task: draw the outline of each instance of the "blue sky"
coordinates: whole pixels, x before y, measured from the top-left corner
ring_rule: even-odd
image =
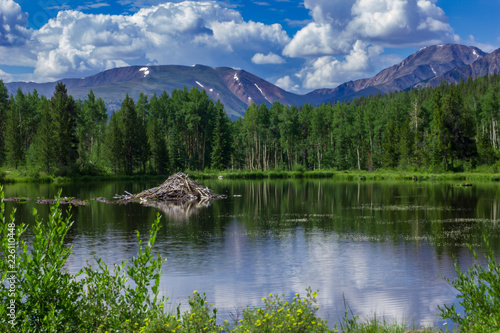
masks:
[[[6,81],[52,81],[63,78],[85,77],[110,68],[132,65],[190,65],[227,66],[246,70],[290,91],[304,93],[317,88],[332,87],[347,81],[371,76],[383,69],[399,62],[422,47],[435,44],[456,43],[476,46],[488,53],[500,47],[500,29],[497,21],[500,16],[500,0],[302,0],[270,0],[252,1],[234,0],[212,1],[115,0],[107,1],[55,0],[0,0],[0,78]]]

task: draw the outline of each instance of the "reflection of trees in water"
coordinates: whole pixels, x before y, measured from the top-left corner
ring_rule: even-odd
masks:
[[[168,216],[173,220],[178,221],[186,221],[195,214],[199,213],[200,209],[209,207],[213,203],[209,200],[200,200],[185,202],[163,201],[141,201],[142,205],[149,207],[153,207],[159,210]]]
[[[90,206],[73,207],[72,212],[75,225],[69,235],[80,233],[105,235],[111,231],[126,235],[137,230],[146,235],[150,224],[159,210],[164,216],[165,228],[159,232],[165,236],[188,237],[198,242],[201,235],[224,235],[228,228],[236,226],[246,234],[286,235],[291,231],[333,233],[344,239],[377,241],[430,242],[442,249],[459,247],[467,242],[478,246],[482,241],[482,234],[487,235],[495,249],[500,248],[500,227],[497,220],[500,210],[500,186],[496,184],[476,184],[472,187],[452,187],[448,184],[425,182],[336,182],[328,179],[306,180],[206,180],[205,184],[219,193],[227,194],[229,198],[209,202],[197,201],[181,204],[170,202],[149,201],[142,205],[137,201],[127,204],[105,204],[89,199]],[[151,182],[105,182],[101,184],[66,184],[62,194],[87,199],[100,195],[105,196],[126,190],[135,192],[151,187]],[[37,204],[33,200],[23,204],[5,203],[9,211],[14,205],[18,208],[16,220],[30,223],[32,207],[37,209],[44,220],[49,213],[49,206]],[[57,189],[53,186],[34,184],[25,192],[25,184],[14,184],[7,188],[7,196],[34,196],[39,189],[49,199]]]
[[[305,230],[319,229],[338,233],[342,237],[367,237],[371,240],[386,241],[427,241],[439,246],[454,247],[469,243],[480,244],[483,234],[487,234],[494,238],[498,228],[497,220],[500,207],[497,199],[500,195],[500,190],[493,187],[452,187],[448,184],[401,182],[394,183],[380,182],[335,182],[328,180],[280,180],[274,181],[259,180],[234,183],[233,191],[243,194],[242,198],[234,201],[234,212],[247,228],[277,232],[298,226]]]

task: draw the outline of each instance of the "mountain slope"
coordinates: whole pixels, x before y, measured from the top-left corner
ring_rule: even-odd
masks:
[[[443,74],[453,69],[463,65],[468,65],[485,56],[487,54],[475,47],[453,44],[426,47],[411,55],[398,64],[383,70],[373,77],[345,83],[333,89],[319,89],[312,92],[307,95],[310,99],[320,103],[339,100],[348,99],[354,96],[365,96],[379,92],[385,93],[404,90],[412,87],[421,82]]]
[[[438,86],[443,81],[450,83],[459,83],[461,80],[465,81],[470,77],[473,79],[489,75],[500,74],[500,49],[497,50],[481,58],[470,64],[461,66],[451,70],[439,76],[433,78],[429,80],[418,83],[415,87],[419,88],[424,87]]]
[[[300,96],[284,91],[284,90],[248,72],[225,67],[215,68],[199,65],[189,67],[169,65],[171,66],[151,66],[145,67],[135,66],[111,69],[86,78],[78,79],[66,79],[60,80],[66,85],[68,92],[76,98],[85,99],[91,88],[97,97],[101,97],[110,108],[115,109],[120,107],[126,93],[136,100],[141,92],[150,96],[154,93],[160,94],[164,91],[170,93],[174,89],[196,86],[200,89],[204,89],[213,100],[219,100],[224,104],[226,111],[231,118],[235,119],[243,115],[247,107],[253,102],[259,105],[263,103],[271,105],[275,100],[287,105],[301,103]],[[26,92],[30,92],[37,88],[39,94],[49,96],[53,94],[57,82],[45,83],[34,83],[14,82],[6,84],[10,92],[15,94],[18,88]]]
[[[500,72],[500,49],[488,54],[475,47],[453,44],[426,47],[411,55],[398,64],[383,70],[374,77],[347,82],[333,89],[319,89],[304,95],[299,95],[288,92],[246,71],[225,67],[214,68],[200,65],[190,66],[134,66],[111,69],[86,78],[60,80],[67,85],[68,92],[76,98],[86,99],[91,88],[97,97],[101,97],[110,109],[118,109],[127,93],[136,100],[141,92],[150,96],[154,93],[160,94],[164,91],[170,93],[174,89],[190,88],[194,86],[204,90],[214,100],[220,100],[224,105],[227,113],[233,120],[243,116],[247,108],[251,103],[271,105],[275,100],[287,106],[292,105],[298,106],[309,103],[314,105],[365,96],[404,90],[417,87],[437,86],[441,81],[455,83],[470,77],[475,78]],[[10,93],[15,94],[18,88],[27,93],[36,89],[40,94],[51,97],[58,82],[37,83],[13,82],[6,85]]]

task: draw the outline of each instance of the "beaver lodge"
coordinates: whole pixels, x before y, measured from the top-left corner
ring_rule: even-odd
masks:
[[[126,199],[138,199],[142,201],[152,200],[155,201],[184,202],[195,201],[206,201],[223,198],[227,196],[213,193],[208,187],[203,186],[192,180],[186,174],[179,172],[169,177],[165,182],[158,186],[144,191]]]

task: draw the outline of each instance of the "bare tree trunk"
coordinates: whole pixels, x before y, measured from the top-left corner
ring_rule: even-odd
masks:
[[[356,150],[357,152],[357,156],[358,166],[358,170],[361,170],[360,157],[359,147],[358,146]]]

